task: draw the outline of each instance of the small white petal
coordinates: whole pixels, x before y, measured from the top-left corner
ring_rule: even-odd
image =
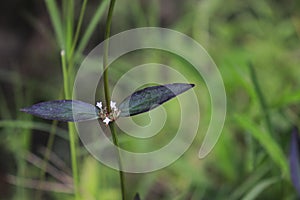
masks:
[[[96,106],[100,109],[102,109],[102,102],[97,102]]]
[[[105,122],[107,126],[111,120],[107,117],[103,120],[104,124]]]
[[[116,108],[116,102],[111,101],[110,104],[111,109],[115,110]]]

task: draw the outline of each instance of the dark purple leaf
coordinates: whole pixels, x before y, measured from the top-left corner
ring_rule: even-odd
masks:
[[[176,83],[172,83],[174,84],[169,84],[157,86],[148,87],[141,90],[139,90],[135,92],[131,95],[126,98],[120,103],[119,108],[121,111],[120,116],[123,117],[131,116],[146,112],[157,107],[158,106],[171,99],[193,87],[194,87],[194,84]]]
[[[290,155],[289,159],[290,165],[290,173],[292,182],[298,194],[299,197],[300,195],[300,171],[299,152],[299,137],[297,128],[294,128],[293,132],[292,133],[290,151]]]
[[[99,111],[97,107],[88,103],[76,100],[55,100],[53,101],[43,102],[21,109],[21,111],[37,116],[41,118],[52,120],[75,122],[91,120],[99,118],[97,114]]]
[[[137,194],[135,195],[133,200],[140,200],[140,198],[139,193],[135,193]]]

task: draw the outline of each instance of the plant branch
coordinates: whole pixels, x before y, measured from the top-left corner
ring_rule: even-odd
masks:
[[[106,22],[104,44],[104,50],[103,65],[104,75],[103,73],[104,81],[104,89],[106,104],[109,113],[111,111],[110,104],[110,96],[109,89],[108,70],[107,71],[108,64],[108,58],[109,42],[110,32],[111,28],[112,16],[115,3],[115,0],[111,0],[110,2],[108,14]]]
[[[103,65],[104,75],[103,73],[104,79],[104,90],[106,103],[107,109],[109,113],[111,112],[110,101],[109,83],[108,76],[108,60],[109,40],[111,27],[112,17],[114,7],[115,3],[115,0],[111,0],[110,2],[108,14],[106,22],[105,33],[104,50]],[[122,197],[122,200],[125,200],[125,193],[124,174],[122,170],[122,164],[121,157],[119,149],[118,150],[119,146],[117,135],[115,129],[115,125],[112,121],[109,125],[111,132],[114,144],[115,145],[117,149],[118,159],[119,169],[120,181]]]
[[[79,179],[77,162],[76,149],[77,142],[76,141],[76,134],[74,124],[69,122],[68,125],[69,132],[70,146],[71,159],[72,171],[74,187],[75,199],[78,200],[80,199],[79,184]],[[71,94],[71,90],[69,84],[70,82],[67,69],[65,52],[63,49],[61,52],[61,58],[63,73],[64,87],[65,97],[66,99],[70,99],[72,98]]]
[[[72,57],[74,53],[76,45],[78,41],[79,34],[81,29],[82,24],[84,15],[85,13],[86,7],[88,0],[84,0],[81,8],[79,19],[76,29],[74,38],[72,46],[70,52],[70,56]]]
[[[122,200],[125,200],[125,181],[124,174],[122,170],[123,169],[122,164],[121,155],[119,149],[119,144],[115,128],[115,123],[113,122],[109,124],[109,125],[111,132],[113,140],[114,145],[116,146],[118,158],[119,171],[120,181],[121,190],[122,196]]]

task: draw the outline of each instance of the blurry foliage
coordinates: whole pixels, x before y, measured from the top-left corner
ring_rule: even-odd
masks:
[[[127,174],[127,188],[132,199],[138,191],[142,199],[264,199],[297,199],[297,195],[286,172],[287,161],[292,125],[299,126],[300,81],[299,77],[300,49],[299,41],[300,33],[300,2],[295,0],[259,1],[243,1],[231,0],[226,2],[218,0],[184,1],[132,0],[130,1],[117,1],[112,26],[113,34],[132,28],[144,26],[160,26],[175,29],[192,37],[205,47],[220,69],[226,88],[228,104],[227,120],[222,134],[214,149],[207,158],[199,161],[197,154],[209,120],[210,104],[204,84],[201,80],[197,80],[204,93],[199,95],[203,116],[198,136],[188,151],[178,160],[167,168],[148,174]],[[0,6],[2,15],[0,22],[0,57],[1,61],[0,76],[0,135],[1,153],[0,182],[1,188],[0,199],[33,199],[38,191],[8,184],[5,179],[7,174],[30,179],[38,179],[39,169],[26,161],[26,152],[30,151],[42,157],[38,149],[46,144],[51,122],[35,118],[19,112],[19,108],[41,101],[59,98],[62,88],[62,76],[60,70],[58,48],[45,6],[43,1],[30,1],[30,4],[20,1],[2,1]],[[92,158],[85,150],[81,148],[80,176],[83,199],[116,199],[120,197],[118,186],[118,174]],[[157,54],[146,51],[140,55],[115,62],[123,65],[110,73],[118,77],[136,63],[153,62],[171,64],[181,69],[182,73],[191,74],[191,80],[196,79],[187,68],[187,64],[173,56]],[[63,130],[67,126],[59,122],[53,150],[69,166],[67,134]],[[103,18],[92,36],[83,55],[103,40]],[[87,28],[89,22],[99,3],[98,1],[90,1],[87,6],[86,18],[83,23],[83,30]],[[262,109],[259,94],[250,75],[249,62],[253,64],[259,86],[266,103]],[[42,199],[73,199],[69,194],[50,192],[42,192]],[[270,114],[271,132],[265,122],[266,112]],[[46,181],[56,181],[51,175],[47,174]],[[78,0],[75,16],[78,16],[80,5]],[[168,123],[167,129],[173,130],[172,123]],[[274,145],[278,154],[272,152]],[[178,106],[176,102],[167,106]]]

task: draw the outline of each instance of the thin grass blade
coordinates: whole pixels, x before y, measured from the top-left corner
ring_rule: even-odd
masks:
[[[272,159],[278,166],[281,170],[283,174],[283,176],[287,177],[289,170],[286,157],[281,148],[271,135],[266,132],[264,132],[257,128],[257,125],[253,123],[246,117],[242,115],[236,115],[235,118],[238,124],[246,130],[250,132],[255,139],[257,140],[270,156]]]
[[[59,45],[63,50],[64,48],[64,39],[63,28],[61,19],[61,15],[60,15],[58,7],[55,0],[45,0],[46,6],[48,10],[49,16],[50,14],[51,22],[52,22],[56,37],[58,41]]]
[[[82,52],[85,48],[87,44],[90,39],[92,34],[96,28],[102,17],[102,16],[104,13],[109,2],[108,0],[103,0],[99,5],[95,13],[91,19],[87,28],[79,42],[78,47],[76,53],[77,54],[81,54]]]
[[[242,199],[243,200],[252,200],[257,199],[260,194],[265,190],[272,185],[276,183],[281,179],[277,177],[271,177],[273,178],[266,179],[260,182],[253,187]]]

